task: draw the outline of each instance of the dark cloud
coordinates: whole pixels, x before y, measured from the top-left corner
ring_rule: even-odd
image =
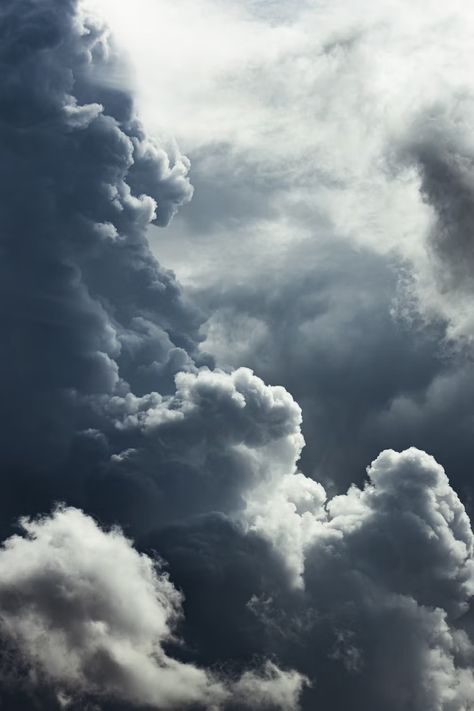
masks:
[[[184,628],[186,637],[204,652],[204,659],[239,669],[246,654],[258,659],[272,651],[283,663],[304,673],[313,683],[303,691],[302,709],[330,705],[333,709],[363,708],[460,709],[469,708],[474,680],[472,669],[473,648],[469,635],[469,605],[474,585],[473,536],[465,509],[450,486],[442,468],[430,456],[412,448],[400,454],[389,450],[381,454],[368,470],[369,479],[363,488],[352,487],[347,493],[325,502],[322,490],[316,492],[295,475],[267,486],[258,501],[258,513],[251,528],[274,548],[273,556],[266,552],[261,539],[241,533],[222,518],[202,519],[185,530],[171,528],[150,539],[164,551],[183,589],[188,591]],[[303,557],[303,586],[294,587],[277,562],[279,555],[283,563]]]
[[[95,422],[90,403],[97,395],[129,390],[128,382],[140,392],[148,389],[150,379],[164,391],[170,389],[175,371],[191,366],[190,354],[195,348],[200,315],[186,302],[171,273],[161,268],[150,254],[143,230],[152,219],[164,224],[179,204],[190,198],[191,190],[186,179],[187,161],[178,155],[169,156],[146,136],[132,113],[130,97],[125,91],[101,90],[100,71],[110,51],[102,28],[76,14],[76,3],[8,3],[2,5],[2,20],[10,29],[0,48],[3,95],[0,137],[2,148],[1,262],[2,278],[2,322],[8,338],[3,339],[0,357],[4,375],[1,420],[5,441],[2,457],[9,467],[28,467],[28,471],[64,466],[77,432]],[[81,105],[73,92],[84,93],[86,79],[89,104]],[[106,113],[109,104],[117,111],[115,116]],[[94,63],[99,69],[94,81]],[[147,194],[141,188],[146,180]]]
[[[266,623],[276,648],[285,649],[314,682],[303,698],[303,709],[329,704],[335,709],[352,708],[464,708],[472,692],[471,645],[461,623],[472,593],[472,533],[463,506],[450,487],[442,469],[427,455],[413,449],[400,454],[390,451],[382,453],[369,470],[370,482],[362,490],[354,487],[345,495],[334,498],[327,505],[328,518],[313,532],[307,548],[304,578],[306,591],[299,601],[300,626],[295,636],[281,612],[278,597],[257,600],[253,607]],[[281,528],[288,524],[280,514]],[[302,539],[294,536],[294,545]],[[295,519],[287,525],[295,527]]]
[[[129,93],[100,83],[105,67],[114,63],[114,51],[100,25],[84,16],[75,2],[26,2],[4,4],[1,13],[9,32],[0,49],[4,100],[0,134],[2,153],[2,323],[9,338],[2,341],[2,456],[4,489],[2,527],[6,533],[17,514],[49,510],[56,499],[82,505],[106,519],[139,531],[197,514],[244,507],[242,493],[255,485],[262,463],[257,452],[287,438],[292,460],[292,439],[299,424],[300,410],[282,388],[268,388],[246,369],[231,376],[198,367],[213,362],[198,353],[200,313],[187,302],[172,273],[160,267],[149,250],[144,231],[152,221],[163,225],[192,194],[186,175],[189,164],[179,153],[169,154],[147,137],[134,115]],[[181,596],[165,577],[156,577],[150,560],[140,557],[117,532],[105,533],[77,509],[70,508],[25,524],[27,537],[8,538],[3,553],[7,570],[2,606],[2,634],[12,648],[14,674],[25,664],[24,677],[4,680],[19,705],[34,697],[41,708],[53,694],[59,706],[109,704],[164,707],[237,705],[243,707],[294,708],[302,683],[301,676],[262,659],[260,672],[245,667],[234,681],[221,681],[192,665],[167,657],[162,644],[170,643]]]
[[[394,316],[401,263],[395,258],[383,258],[366,249],[356,249],[345,241],[329,242],[325,239],[317,243],[306,241],[268,264],[264,279],[234,284],[219,283],[211,288],[196,288],[197,295],[212,315],[204,328],[207,338],[205,346],[215,352],[218,362],[234,368],[237,362],[255,369],[266,381],[283,383],[303,409],[303,431],[307,444],[302,456],[303,471],[341,490],[358,476],[362,479],[366,462],[393,442],[402,449],[413,444],[434,452],[450,465],[450,472],[460,482],[464,477],[463,465],[442,426],[434,427],[435,415],[425,406],[423,414],[424,430],[406,426],[404,417],[393,417],[387,430],[376,425],[376,420],[385,418],[397,397],[422,401],[436,377],[447,377],[454,365],[444,357],[443,324],[418,327]]]
[[[473,538],[468,516],[439,463],[419,449],[377,452],[389,446],[431,445],[444,462],[452,448],[455,480],[464,482],[460,458],[472,454],[465,434],[458,440],[452,432],[469,418],[470,364],[454,365],[439,358],[444,324],[414,332],[392,316],[399,263],[327,238],[310,250],[303,240],[291,255],[283,249],[259,276],[231,287],[219,279],[188,293],[153,257],[146,236],[150,224],[164,226],[191,197],[187,159],[149,137],[135,115],[131,91],[106,79],[108,72],[126,75],[106,30],[73,0],[4,0],[0,22],[7,31],[0,38],[0,264],[1,482],[0,527],[4,541],[0,554],[0,697],[4,708],[120,710],[152,708],[306,710],[317,708],[462,711],[472,707],[474,655],[470,601],[474,588]],[[199,230],[274,214],[275,206],[260,203],[272,180],[263,174],[244,190],[247,166],[215,194],[205,169],[200,176]],[[416,154],[423,177],[422,190],[439,215],[432,249],[442,259],[447,225],[457,225],[453,240],[462,252],[469,223],[469,192],[459,174],[454,198],[443,189],[447,154],[425,144]],[[333,485],[340,495],[329,497],[316,477]],[[365,481],[362,466],[374,458]],[[309,445],[304,456],[302,426]],[[214,356],[228,368],[214,368]]]
[[[250,657],[261,658],[274,652],[266,643],[264,623],[257,619],[249,601],[256,596],[265,596],[272,590],[274,595],[279,591],[282,598],[290,598],[286,572],[278,555],[269,543],[253,532],[246,532],[244,528],[222,514],[210,514],[193,520],[160,529],[139,542],[147,550],[158,550],[170,566],[176,585],[187,593],[184,603],[184,629],[189,649],[205,666],[220,665],[235,670],[244,669]]]
[[[148,705],[162,707],[185,706],[222,692],[207,679],[204,673],[190,666],[180,665],[167,657],[162,646],[171,636],[181,603],[180,596],[165,576],[156,573],[151,560],[136,553],[118,531],[105,534],[89,519],[76,509],[58,510],[51,519],[23,522],[27,537],[17,536],[8,540],[3,550],[2,627],[4,634],[13,639],[23,658],[38,669],[39,676],[55,684],[57,693],[65,696],[117,697],[137,706]]]
[[[472,272],[473,246],[472,242],[474,199],[474,187],[472,177],[473,157],[473,147],[467,134],[466,117],[471,111],[471,98],[459,96],[457,107],[436,106],[423,112],[411,129],[406,149],[409,157],[414,161],[420,173],[422,195],[434,212],[435,221],[430,238],[431,251],[438,261],[435,275],[440,291],[472,290]]]
[[[22,681],[26,687],[39,683],[55,689],[57,707],[93,703],[116,699],[127,707],[182,708],[221,708],[230,698],[243,707],[261,708],[273,699],[272,707],[281,708],[280,694],[285,698],[284,708],[294,708],[302,680],[297,673],[286,673],[269,663],[258,673],[246,671],[235,683],[168,656],[165,646],[174,639],[174,629],[181,614],[182,596],[148,556],[138,554],[118,529],[105,532],[78,509],[58,509],[51,517],[21,522],[26,535],[12,537],[6,541],[0,555],[3,568],[1,597],[2,633],[32,673]]]

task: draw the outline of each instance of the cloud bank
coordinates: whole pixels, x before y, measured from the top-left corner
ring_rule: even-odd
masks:
[[[470,446],[463,429],[470,420],[471,364],[460,348],[453,360],[441,361],[441,345],[455,338],[469,344],[469,297],[469,232],[471,220],[470,144],[460,128],[470,101],[451,110],[423,102],[408,123],[405,104],[355,161],[351,147],[356,125],[333,152],[342,124],[328,119],[371,99],[378,75],[369,72],[368,48],[375,52],[398,31],[408,45],[424,18],[403,3],[399,24],[391,31],[377,13],[361,31],[341,2],[329,16],[302,7],[293,26],[291,7],[273,13],[252,2],[247,49],[255,68],[307,69],[305,89],[325,86],[326,104],[315,115],[321,135],[308,152],[321,182],[315,201],[328,207],[316,213],[304,205],[309,187],[294,144],[279,145],[267,166],[248,158],[256,144],[272,138],[246,128],[234,149],[243,161],[232,174],[235,205],[218,176],[229,167],[227,121],[209,153],[196,116],[197,210],[193,229],[213,235],[234,220],[233,239],[258,224],[263,245],[234,262],[231,253],[216,257],[208,282],[196,286],[195,252],[187,256],[195,284],[185,289],[157,260],[148,242],[154,225],[164,226],[191,200],[190,163],[174,144],[151,137],[137,117],[129,72],[105,25],[77,0],[5,0],[0,10],[0,176],[1,430],[0,696],[7,709],[248,709],[466,711],[474,706],[474,654],[471,600],[474,589],[474,539],[468,514],[438,461],[405,440],[435,442],[447,423],[456,480],[469,486],[462,461]],[[350,206],[377,186],[372,171],[396,122],[409,126],[384,164],[378,198],[395,191],[388,216],[405,203],[421,209],[407,220],[407,238],[394,253],[397,231],[379,248],[373,232],[361,240],[352,234],[362,218]],[[295,54],[304,22],[311,28],[318,19],[328,42],[317,44],[316,73]],[[275,225],[276,197],[285,193],[285,180],[295,188],[283,205],[299,231],[291,245],[281,220],[273,242],[264,226]],[[301,107],[298,83],[293,97],[278,83],[268,85],[272,105]],[[395,318],[394,293],[423,321],[418,332]],[[221,58],[236,68],[236,38],[220,46]],[[270,199],[266,207],[245,185],[256,163],[253,185]],[[421,225],[423,258],[406,244]],[[307,250],[307,227],[317,225],[318,244]],[[244,11],[231,6],[237,40]],[[276,248],[267,265],[261,257],[269,243]],[[277,189],[272,183],[284,163],[287,169]],[[228,16],[223,8],[209,19],[217,24]],[[407,281],[400,283],[400,268],[409,264]],[[266,23],[267,44],[261,42],[261,23]],[[364,476],[362,460],[373,461]],[[326,96],[332,81],[339,89]]]

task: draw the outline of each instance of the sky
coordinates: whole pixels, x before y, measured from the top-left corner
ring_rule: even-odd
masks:
[[[470,472],[474,453],[474,161],[473,8],[467,0],[239,0],[3,0],[0,6],[0,477],[0,709],[7,711],[381,711],[474,711],[474,483]]]

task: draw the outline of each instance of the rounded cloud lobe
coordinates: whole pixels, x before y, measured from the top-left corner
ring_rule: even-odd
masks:
[[[73,0],[6,0],[0,10],[0,21],[8,30],[0,41],[0,182],[0,314],[5,336],[0,347],[2,398],[0,408],[3,547],[0,551],[0,633],[4,642],[0,680],[8,708],[217,709],[397,709],[462,711],[472,705],[474,656],[469,605],[474,583],[473,536],[467,514],[440,465],[421,450],[385,451],[369,467],[367,483],[331,498],[321,485],[297,469],[303,446],[301,409],[284,387],[268,385],[250,369],[220,370],[200,347],[203,316],[188,299],[172,273],[157,264],[145,235],[149,224],[165,225],[192,196],[186,157],[149,137],[136,117],[130,92],[107,77],[119,72],[120,60],[105,28]],[[436,177],[426,161],[425,193],[438,196]],[[20,533],[12,533],[14,522],[22,514]]]
[[[182,613],[182,595],[174,588],[169,579],[147,555],[137,553],[118,528],[105,532],[79,509],[57,509],[51,516],[21,522],[25,535],[15,535],[5,541],[0,555],[2,572],[1,607],[1,630],[20,656],[38,674],[37,681],[53,685],[58,699],[70,699],[70,704],[87,703],[87,699],[117,699],[133,707],[176,708],[192,707],[221,708],[229,697],[248,707],[249,702],[254,708],[271,704],[275,707],[294,708],[303,679],[297,672],[285,673],[269,662],[260,674],[248,671],[235,683],[221,681],[194,666],[177,661],[166,654],[164,645],[173,640],[173,631]],[[19,680],[6,678],[12,684]]]
[[[169,658],[161,645],[172,637],[172,629],[181,611],[181,596],[165,575],[156,571],[151,559],[137,553],[117,529],[105,533],[79,509],[58,509],[48,518],[21,521],[25,533],[7,539],[1,553],[2,581],[2,628],[14,641],[20,653],[33,665],[37,665],[45,681],[52,680],[66,698],[70,689],[74,694],[99,696],[109,694],[134,704],[173,708],[222,694],[217,683],[214,688],[205,673]]]

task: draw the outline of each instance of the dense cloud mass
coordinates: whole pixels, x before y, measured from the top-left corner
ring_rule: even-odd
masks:
[[[50,519],[23,522],[26,537],[15,536],[7,540],[2,551],[2,625],[28,662],[38,666],[40,675],[57,683],[65,699],[69,688],[75,693],[111,694],[134,704],[149,704],[165,708],[180,706],[221,693],[218,688],[213,688],[203,672],[170,659],[161,647],[171,636],[171,629],[180,611],[180,595],[166,578],[157,574],[150,559],[136,553],[119,531],[102,532],[92,520],[76,509],[57,510]]]
[[[330,17],[319,9],[316,75],[297,53],[301,37],[290,6],[245,2],[252,82],[268,62],[279,70],[266,85],[266,102],[298,119],[299,89],[283,86],[284,71],[304,71],[303,92],[327,97],[312,115],[321,135],[300,152],[296,145],[272,145],[272,160],[258,163],[256,144],[269,139],[247,126],[234,145],[221,126],[208,146],[196,128],[196,197],[188,177],[190,162],[172,141],[152,137],[137,117],[129,72],[106,26],[80,0],[3,0],[0,10],[0,385],[1,479],[0,524],[0,709],[127,711],[145,709],[330,711],[467,711],[474,708],[474,536],[471,529],[472,387],[471,339],[473,186],[471,175],[473,151],[466,127],[472,103],[467,95],[448,109],[433,91],[410,115],[404,104],[384,128],[380,106],[373,110],[374,130],[363,155],[353,160],[354,125],[345,134],[341,114],[368,119],[379,85],[368,56],[399,36],[375,13],[362,32],[339,1]],[[364,215],[353,206],[367,194],[367,184],[387,207],[386,223],[404,206],[413,209],[399,246],[391,226],[387,245],[377,244],[380,225],[362,239],[357,233]],[[182,207],[180,249],[187,248],[187,288],[159,264],[149,244],[155,226],[165,227]],[[400,27],[421,21],[401,1]],[[210,21],[218,26],[225,10],[208,2]],[[235,71],[232,35],[221,53]],[[230,234],[230,249],[216,250],[216,234]],[[315,19],[304,2],[296,14],[313,27]],[[308,161],[319,184],[311,202]],[[212,258],[194,247],[207,234]],[[392,97],[379,87],[383,106],[390,109]],[[438,460],[449,466],[459,497]],[[242,17],[232,9],[237,36]]]
[[[119,530],[101,531],[93,521],[78,509],[57,509],[50,518],[21,521],[26,536],[15,535],[7,540],[1,553],[2,583],[1,597],[3,633],[24,663],[31,666],[40,682],[54,686],[58,699],[71,703],[87,703],[87,698],[111,698],[135,707],[178,708],[193,706],[219,709],[229,697],[237,699],[242,707],[259,707],[275,700],[274,707],[294,708],[302,680],[296,672],[285,674],[269,662],[259,675],[248,671],[235,683],[228,686],[197,668],[169,657],[162,645],[173,640],[173,629],[181,614],[182,596],[148,556],[137,553]],[[6,677],[12,685],[18,680]]]

